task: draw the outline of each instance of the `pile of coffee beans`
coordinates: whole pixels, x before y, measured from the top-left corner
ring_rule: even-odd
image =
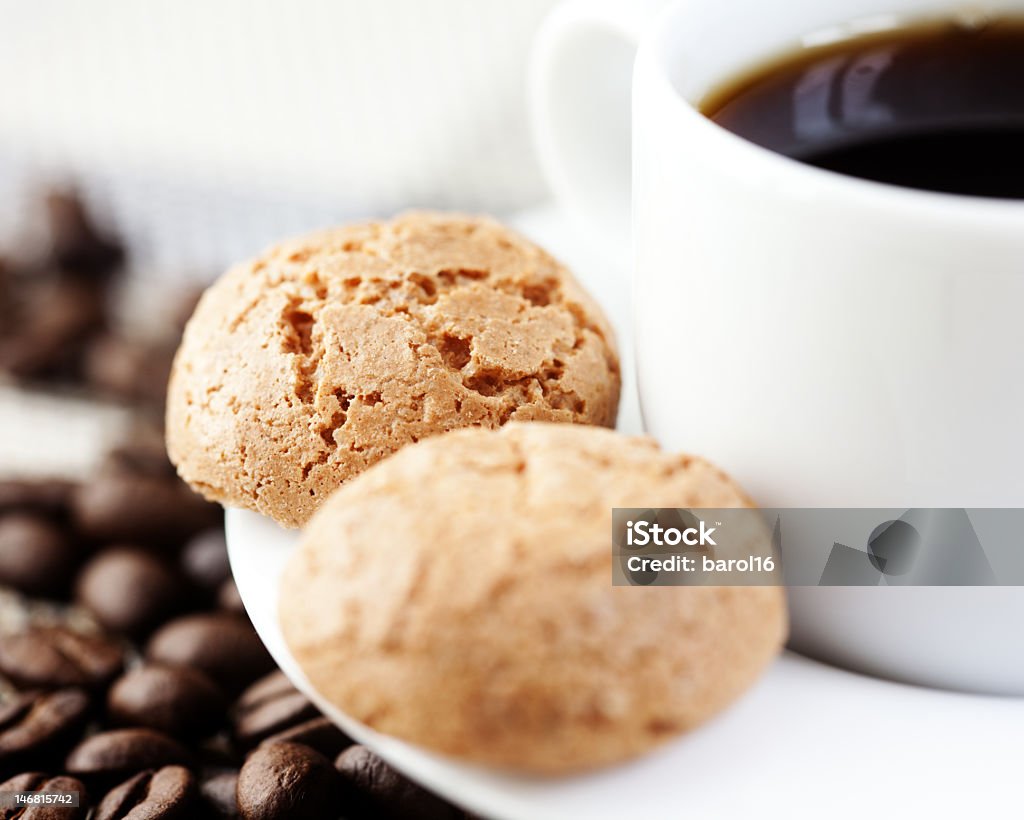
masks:
[[[179,324],[152,338],[129,338],[116,326],[113,296],[125,274],[128,255],[122,241],[99,230],[79,197],[68,191],[52,191],[43,197],[40,235],[48,238],[41,252],[22,254],[11,248],[0,258],[0,373],[20,383],[75,386],[109,398],[142,406],[159,406],[163,402],[170,366],[183,323],[198,295],[191,289],[182,289]]]
[[[78,791],[79,807],[53,805],[0,809],[0,820],[167,818],[327,819],[392,818],[464,820],[467,814],[418,787],[332,725],[278,671],[246,617],[230,575],[220,510],[191,493],[175,476],[158,439],[143,438],[110,454],[95,476],[84,482],[0,481],[0,755],[0,796],[14,791]]]

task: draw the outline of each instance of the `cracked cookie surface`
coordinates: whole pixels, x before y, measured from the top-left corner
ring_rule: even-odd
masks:
[[[316,233],[277,245],[250,262],[231,269],[206,292],[187,327],[172,373],[167,406],[168,450],[182,477],[211,500],[256,510],[287,526],[300,526],[338,485],[401,447],[437,433],[468,426],[498,427],[513,419],[562,421],[613,426],[621,382],[612,331],[598,308],[565,268],[537,246],[489,219],[434,213],[411,213],[389,222],[356,225]]]
[[[738,697],[781,649],[787,626],[784,592],[780,587],[634,587],[612,586],[612,507],[750,507],[751,502],[729,477],[701,458],[661,452],[653,441],[573,424],[513,423],[497,431],[460,430],[410,446],[338,490],[310,521],[280,583],[279,619],[290,650],[315,688],[345,713],[375,729],[449,755],[491,765],[548,774],[586,769],[635,756],[698,725]]]

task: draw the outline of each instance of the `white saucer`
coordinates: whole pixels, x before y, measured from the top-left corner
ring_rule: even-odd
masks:
[[[255,627],[280,667],[337,724],[411,777],[462,806],[496,820],[547,820],[620,818],[827,818],[1009,816],[1021,809],[1020,774],[1024,766],[1024,700],[943,692],[888,682],[840,670],[787,652],[749,693],[718,719],[639,760],[587,775],[556,779],[519,778],[455,762],[376,733],[350,719],[316,696],[283,643],[276,612],[279,576],[298,536],[253,513],[228,510],[227,530],[230,559],[238,588]],[[592,257],[557,213],[540,209],[515,220],[521,228],[582,272],[585,283],[606,307],[620,331],[628,323],[629,286],[625,276]],[[628,368],[620,427],[629,433],[639,431],[639,418]],[[628,338],[619,338],[625,364],[630,361]]]
[[[856,675],[787,652],[739,703],[706,726],[637,761],[589,775],[550,780],[509,776],[454,762],[376,733],[348,718],[316,695],[300,672],[282,639],[276,613],[278,578],[298,536],[253,513],[229,509],[227,517],[228,545],[236,583],[255,627],[280,667],[325,713],[355,739],[374,749],[400,770],[463,807],[500,820],[535,820],[575,818],[755,818],[932,816],[1004,816],[1020,803],[1020,774],[1024,761],[1024,699],[1008,699],[928,690]]]

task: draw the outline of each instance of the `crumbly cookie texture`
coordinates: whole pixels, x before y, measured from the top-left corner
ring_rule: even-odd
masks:
[[[469,426],[495,428],[511,420],[548,420],[612,426],[616,417],[621,377],[613,334],[603,314],[568,271],[543,250],[490,219],[435,213],[410,213],[390,222],[362,224],[318,233],[275,246],[256,259],[232,269],[205,293],[186,329],[170,381],[166,419],[168,451],[182,478],[211,500],[257,510],[288,526],[301,526],[334,488],[403,446],[436,433]]]
[[[727,476],[700,458],[662,453],[652,441],[576,424],[510,424],[499,431],[461,430],[407,448],[337,491],[312,519],[283,576],[279,609],[285,640],[314,687],[343,711],[377,730],[453,756],[493,766],[550,774],[593,768],[635,756],[696,725],[725,707],[751,684],[784,644],[787,622],[783,590],[775,587],[616,587],[611,584],[611,507],[751,507],[751,502]]]

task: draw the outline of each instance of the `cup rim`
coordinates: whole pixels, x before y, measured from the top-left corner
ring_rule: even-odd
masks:
[[[661,82],[674,99],[683,123],[693,130],[705,141],[716,144],[723,153],[721,159],[764,172],[763,176],[776,180],[787,175],[795,184],[822,190],[850,203],[878,209],[898,207],[918,212],[921,216],[957,219],[959,223],[1005,221],[1018,228],[1024,227],[1024,199],[1007,199],[968,194],[932,191],[856,177],[810,165],[757,144],[730,131],[702,114],[696,104],[684,97],[675,85],[670,68],[669,35],[679,16],[689,10],[685,0],[677,0],[663,9],[645,42],[640,45],[637,58],[642,58],[645,51],[650,51]]]

